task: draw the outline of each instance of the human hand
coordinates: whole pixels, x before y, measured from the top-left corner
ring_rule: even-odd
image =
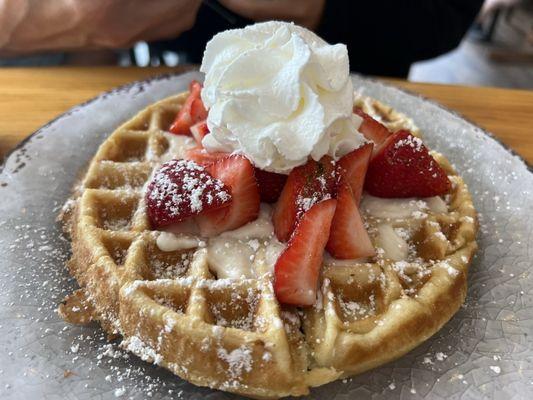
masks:
[[[279,20],[292,21],[300,25],[312,30],[317,28],[321,20],[325,3],[326,0],[220,0],[220,3],[230,10],[242,16],[256,21],[273,20]]]
[[[193,26],[202,0],[90,0],[56,0],[52,1],[32,0],[0,0],[0,49],[6,52],[25,53],[34,51],[97,48],[114,48],[127,47],[139,40],[148,41],[175,37]]]

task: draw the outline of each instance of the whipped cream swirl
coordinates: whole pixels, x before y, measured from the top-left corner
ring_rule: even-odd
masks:
[[[346,46],[341,44],[330,45],[312,32],[290,23],[272,21],[218,33],[207,45],[200,70],[206,74],[202,98],[209,111],[207,122],[211,133],[204,138],[203,145],[209,151],[220,151],[244,154],[258,167],[268,171],[288,174],[293,168],[306,162],[309,156],[316,160],[327,154],[336,159],[360,146],[366,140],[356,131],[361,119],[352,113],[353,101],[353,88],[349,73],[349,63]]]

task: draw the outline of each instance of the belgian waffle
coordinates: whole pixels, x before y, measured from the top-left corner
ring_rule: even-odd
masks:
[[[476,214],[466,185],[442,155],[433,155],[449,175],[454,187],[436,209],[427,207],[403,217],[375,215],[362,204],[361,210],[379,254],[369,263],[337,263],[327,258],[322,272],[317,303],[306,310],[278,304],[272,286],[272,272],[266,267],[264,249],[259,248],[253,263],[258,279],[218,279],[209,267],[205,249],[201,246],[184,251],[164,252],[155,243],[160,232],[150,230],[143,195],[145,185],[156,167],[168,159],[179,158],[183,149],[194,144],[184,139],[178,147],[170,143],[167,130],[186,97],[185,93],[155,103],[118,128],[99,148],[80,184],[76,188],[63,216],[66,228],[71,236],[73,255],[67,266],[81,287],[60,306],[60,315],[81,323],[95,318],[110,335],[121,335],[123,346],[143,359],[162,366],[194,384],[261,398],[305,395],[313,387],[370,369],[401,356],[434,334],[457,310],[465,298],[467,269],[476,248]],[[375,100],[360,97],[356,100],[359,106],[393,130],[403,127],[418,132],[410,119]],[[394,260],[380,250],[379,231],[382,224],[407,234],[408,256],[405,260]],[[80,308],[90,315],[80,316]]]

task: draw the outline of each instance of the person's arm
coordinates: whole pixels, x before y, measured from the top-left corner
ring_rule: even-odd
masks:
[[[0,0],[0,54],[22,54],[40,51],[97,48],[113,48],[126,47],[139,40],[153,40],[177,36],[181,33],[191,28],[194,22],[201,0],[160,0],[156,1],[136,0],[55,0],[51,1],[35,0]]]

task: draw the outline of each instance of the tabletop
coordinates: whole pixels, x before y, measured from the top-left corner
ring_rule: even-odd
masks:
[[[56,67],[52,68],[0,68],[0,160],[20,141],[44,124],[72,107],[114,87],[161,73],[182,72],[185,68],[167,68],[163,67],[151,68],[97,67]],[[533,91],[514,90],[484,87],[473,87],[416,83],[399,80],[389,80],[389,82],[432,99],[454,110],[490,132],[514,150],[531,164],[533,164]]]

